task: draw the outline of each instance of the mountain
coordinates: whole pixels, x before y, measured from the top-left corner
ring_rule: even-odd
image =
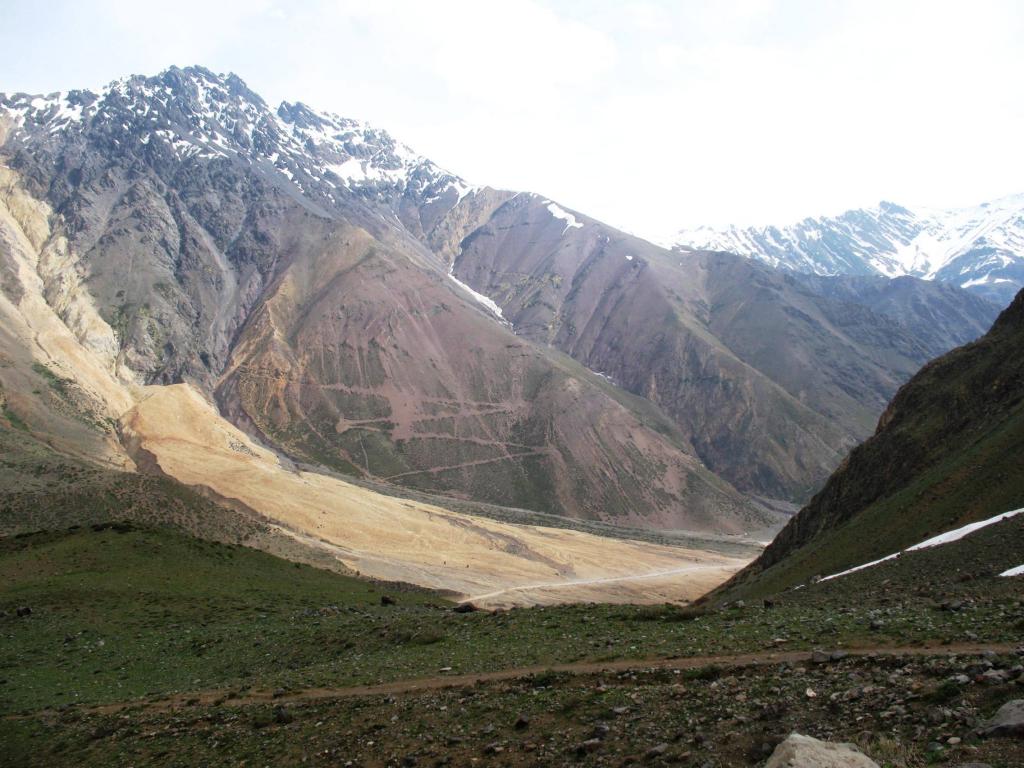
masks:
[[[953,287],[941,289],[917,279],[906,279],[894,288],[846,280],[841,290],[830,277],[814,283],[747,259],[722,253],[672,253],[540,197],[523,193],[505,203],[464,236],[454,258],[454,274],[496,302],[519,335],[559,349],[633,393],[657,403],[675,421],[706,465],[742,490],[771,498],[806,499],[827,477],[847,450],[868,434],[892,393],[927,360],[985,332],[997,312],[995,306]]]
[[[724,588],[725,595],[743,596],[774,593],[883,558],[950,529],[1024,507],[1024,294],[1022,290],[985,336],[928,364],[899,391],[880,419],[875,435],[852,451],[818,494],[793,518],[760,557]]]
[[[86,348],[123,381],[135,384],[190,383],[251,435],[301,460],[365,480],[503,505],[643,526],[742,532],[776,524],[779,518],[748,498],[803,499],[823,481],[848,449],[867,434],[888,398],[924,361],[982,331],[995,310],[954,289],[938,299],[922,281],[908,281],[886,301],[806,284],[766,266],[721,254],[668,252],[540,196],[472,186],[370,125],[286,102],[273,110],[239,78],[192,67],[118,80],[100,92],[0,95],[2,155],[13,187],[53,210],[52,231],[32,244],[43,296]]]
[[[171,69],[154,78],[124,78],[98,93],[76,91],[45,97],[1,96],[10,240],[21,246],[18,258],[7,252],[10,279],[4,286],[13,301],[33,292],[27,279],[96,361],[126,385],[187,383],[213,399],[252,435],[296,458],[362,478],[509,506],[652,527],[736,532],[773,524],[774,518],[706,469],[669,418],[648,402],[621,391],[564,356],[520,339],[419,240],[427,230],[440,242],[446,227],[498,205],[513,195],[469,186],[374,128],[287,102],[273,111],[236,76],[219,76],[201,68]],[[53,210],[27,223],[19,208]],[[113,414],[118,419],[129,409],[121,398]],[[35,274],[19,277],[17,259]]]
[[[892,277],[909,275],[961,286],[1004,307],[1024,284],[1024,193],[961,209],[909,209],[886,201],[873,208],[851,210],[834,217],[807,218],[793,225],[718,229],[703,227],[679,231],[672,241],[676,249],[706,249],[730,251],[799,272],[823,275],[881,275]]]

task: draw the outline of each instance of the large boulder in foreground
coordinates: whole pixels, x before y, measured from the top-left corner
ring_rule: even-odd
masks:
[[[1010,700],[1002,705],[992,718],[982,726],[981,731],[982,736],[1013,736],[1024,739],[1024,699]]]
[[[879,768],[878,764],[865,755],[854,744],[825,742],[811,737],[793,733],[777,746],[766,764],[765,768]]]

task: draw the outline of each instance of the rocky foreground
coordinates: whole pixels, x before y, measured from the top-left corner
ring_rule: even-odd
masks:
[[[856,768],[878,765],[913,766],[924,764],[1018,766],[1024,761],[1024,647],[1009,653],[857,656],[840,651],[818,651],[809,661],[733,666],[642,668],[597,674],[545,673],[465,687],[376,695],[359,692],[274,691],[273,698],[254,704],[244,691],[233,691],[210,703],[189,700],[140,703],[125,710],[63,710],[4,724],[35,765],[69,764],[186,765],[295,764],[335,766],[584,765],[674,764],[700,766],[830,766]]]

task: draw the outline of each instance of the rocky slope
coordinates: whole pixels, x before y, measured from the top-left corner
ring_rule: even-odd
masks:
[[[984,332],[996,314],[995,307],[962,291],[909,279],[894,287],[824,278],[815,283],[735,256],[718,253],[670,253],[535,195],[521,194],[503,204],[465,235],[454,258],[454,274],[497,302],[519,335],[560,349],[634,393],[655,402],[672,417],[709,467],[743,490],[778,498],[801,498],[821,484],[846,450],[867,435],[892,392],[928,359]]]
[[[1003,198],[965,209],[909,209],[886,201],[873,208],[852,210],[835,217],[808,218],[794,225],[716,229],[704,227],[679,231],[672,241],[676,249],[714,249],[738,253],[796,271],[822,275],[852,274],[857,275],[913,276],[953,283],[1005,307],[1024,283],[1024,194]]]
[[[899,391],[879,421],[876,434],[852,451],[818,494],[788,524],[762,555],[724,588],[725,595],[776,591],[881,558],[949,529],[1024,506],[1024,301],[1023,290],[985,336],[932,362]]]
[[[77,525],[129,520],[176,527],[207,538],[258,547],[294,559],[392,581],[413,583],[499,605],[592,599],[637,602],[688,599],[721,580],[748,558],[711,555],[715,541],[698,550],[652,541],[627,540],[626,534],[599,536],[577,529],[521,524],[471,514],[473,510],[453,511],[429,498],[395,498],[318,471],[302,470],[227,422],[191,383],[144,386],[116,375],[126,371],[73,334],[74,322],[61,320],[57,306],[47,302],[42,267],[50,250],[65,242],[49,225],[58,221],[44,203],[32,199],[10,175],[0,199],[0,537]],[[89,310],[88,295],[80,292],[69,306],[103,326]],[[723,516],[699,522],[715,528],[742,524],[725,510]],[[609,432],[601,437],[614,446],[616,426],[609,421],[595,423]],[[681,515],[698,507],[681,506]]]

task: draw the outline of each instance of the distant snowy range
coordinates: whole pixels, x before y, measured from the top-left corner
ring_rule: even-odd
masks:
[[[667,244],[679,250],[710,250],[734,252],[794,271],[822,275],[881,275],[889,277],[910,276],[952,283],[1002,305],[1008,304],[1024,284],[1024,193],[961,209],[908,208],[885,201],[875,207],[851,210],[834,217],[808,218],[789,226],[708,228],[680,229]]]

